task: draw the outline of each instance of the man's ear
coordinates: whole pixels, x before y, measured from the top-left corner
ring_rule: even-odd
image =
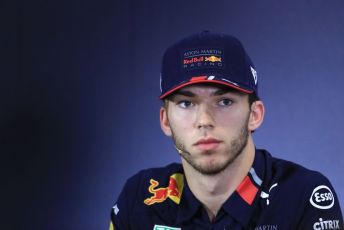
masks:
[[[160,124],[162,131],[166,134],[164,135],[171,136],[172,134],[169,121],[168,119],[167,110],[165,107],[161,107],[160,110]]]
[[[265,112],[265,108],[263,102],[261,101],[256,101],[252,103],[251,108],[250,116],[248,124],[248,130],[252,132],[253,131],[254,131],[260,127],[264,119]]]

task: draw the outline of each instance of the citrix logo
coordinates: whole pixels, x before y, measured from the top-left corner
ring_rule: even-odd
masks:
[[[314,223],[313,228],[315,230],[320,230],[335,229],[333,230],[337,229],[340,229],[339,224],[339,220],[324,220],[321,218],[319,218],[319,222]]]

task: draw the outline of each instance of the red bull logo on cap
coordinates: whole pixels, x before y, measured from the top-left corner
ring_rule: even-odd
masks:
[[[145,205],[151,205],[157,203],[161,203],[165,201],[168,198],[175,202],[177,204],[181,203],[180,202],[184,184],[184,178],[183,174],[177,173],[170,176],[169,183],[167,187],[163,187],[157,188],[159,186],[159,182],[153,179],[150,179],[150,184],[151,184],[148,189],[149,192],[153,194],[152,196],[144,200]]]
[[[218,68],[222,69],[224,65],[224,53],[221,49],[213,48],[209,49],[203,48],[205,49],[200,49],[188,50],[184,52],[182,60],[182,65],[185,70],[191,69],[208,68]]]
[[[206,57],[205,60],[205,61],[214,62],[221,62],[221,57],[211,56],[210,57]]]

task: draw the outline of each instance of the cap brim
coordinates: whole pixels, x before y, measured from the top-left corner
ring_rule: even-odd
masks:
[[[170,90],[166,92],[160,96],[160,99],[164,99],[166,97],[170,95],[176,91],[186,86],[195,84],[204,83],[213,83],[227,86],[235,89],[241,92],[248,94],[251,94],[255,91],[242,88],[240,86],[232,84],[231,83],[219,80],[201,79],[198,80],[195,80],[186,82],[176,86]]]

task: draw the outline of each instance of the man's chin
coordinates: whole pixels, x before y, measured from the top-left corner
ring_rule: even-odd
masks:
[[[204,175],[215,175],[220,173],[226,169],[234,159],[230,159],[222,157],[221,156],[218,151],[193,151],[190,155],[190,153],[186,151],[182,151],[180,152],[179,152],[181,156],[184,160],[188,164],[196,171]]]
[[[190,162],[192,163],[188,162],[195,170],[202,174],[207,175],[214,175],[219,173],[223,171],[228,165],[223,163],[224,161],[217,160],[213,159],[202,159],[202,162]]]
[[[223,171],[227,167],[223,165],[206,165],[204,166],[200,166],[196,168],[195,169],[202,174],[207,175],[214,175],[218,174]]]

